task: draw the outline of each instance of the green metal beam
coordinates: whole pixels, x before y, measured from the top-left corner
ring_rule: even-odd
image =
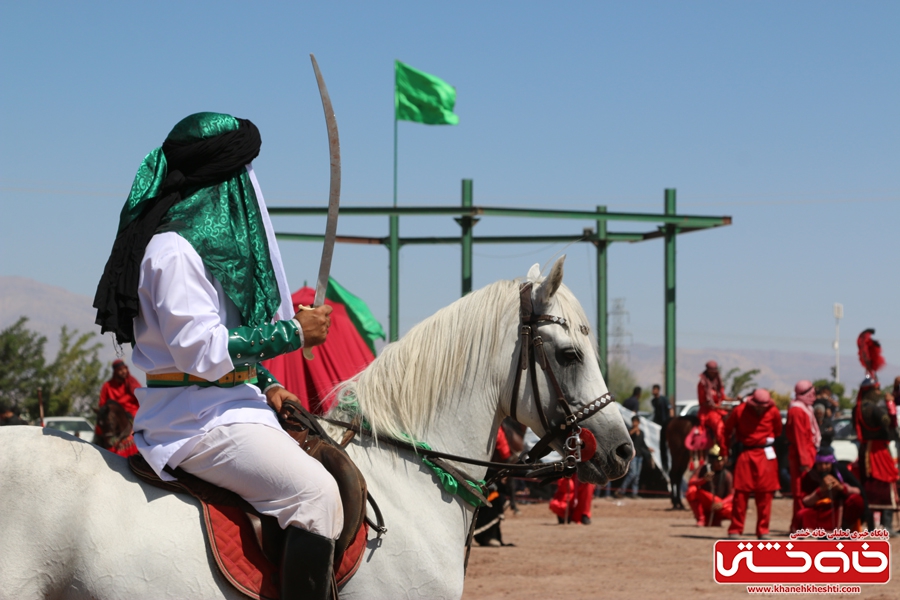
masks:
[[[340,214],[346,216],[375,216],[379,215],[404,216],[497,216],[531,218],[547,218],[645,222],[651,222],[677,226],[681,228],[704,228],[730,225],[732,221],[731,216],[713,216],[637,213],[608,212],[599,217],[597,212],[568,210],[550,210],[476,206],[468,207],[442,206],[396,207],[341,206]],[[310,216],[327,214],[327,207],[272,207],[267,210],[274,216]]]
[[[479,244],[528,243],[567,243],[580,241],[596,243],[596,237],[592,232],[589,236],[584,234],[531,236],[472,236],[472,243]],[[399,246],[408,245],[421,245],[460,244],[460,237],[398,237]],[[390,246],[390,237],[344,236],[336,236],[336,242],[341,243]],[[606,243],[621,242],[641,242],[650,234],[613,232],[606,234]],[[308,241],[323,242],[324,234],[286,233],[280,232],[275,234],[277,239],[288,241]]]
[[[664,255],[665,281],[665,291],[664,295],[665,309],[665,346],[664,350],[666,394],[674,407],[676,388],[676,239],[678,231],[675,225],[669,225],[665,227]],[[667,214],[676,214],[676,189],[665,189],[665,210]]]

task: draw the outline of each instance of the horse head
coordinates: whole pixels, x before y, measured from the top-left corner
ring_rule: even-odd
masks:
[[[117,402],[113,400],[109,400],[97,411],[97,423],[101,436],[98,445],[105,448],[110,448],[131,433],[132,425],[132,420],[128,412]]]
[[[538,359],[522,396],[518,399],[517,419],[540,435],[547,434],[545,420],[557,427],[565,421],[566,413],[563,404],[557,400],[560,392],[573,413],[579,413],[609,393],[601,372],[596,341],[590,330],[588,318],[576,298],[562,282],[565,255],[555,262],[547,278],[542,278],[537,263],[530,270],[524,282],[531,284],[532,319],[536,319],[532,327],[535,346],[542,346],[543,359]],[[633,456],[633,447],[624,421],[616,406],[607,406],[579,423],[581,427],[588,430],[596,440],[597,448],[591,459],[578,463],[577,476],[584,482],[601,484],[624,475]],[[564,440],[558,438],[550,445],[563,455]],[[513,360],[518,363],[522,350],[520,341]],[[545,419],[538,413],[542,408]]]

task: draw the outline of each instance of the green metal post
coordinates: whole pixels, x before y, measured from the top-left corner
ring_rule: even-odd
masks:
[[[674,406],[676,389],[676,237],[679,229],[673,224],[666,224],[665,229],[665,340],[665,391],[670,401]],[[665,189],[665,215],[676,215],[676,189]]]
[[[598,348],[601,370],[604,379],[608,378],[608,299],[607,238],[607,222],[603,220],[597,220],[597,330]],[[599,214],[607,212],[607,206],[598,206],[596,210]]]
[[[393,213],[389,218],[389,342],[399,340],[399,215]],[[395,113],[394,132],[393,197],[393,207],[397,208],[397,119]]]
[[[472,232],[473,224],[473,219],[469,216],[465,216],[457,220],[462,227],[461,244],[462,249],[461,256],[461,296],[465,296],[472,291],[472,256],[473,236]],[[473,181],[470,179],[462,179],[462,208],[469,208],[473,206]]]
[[[390,217],[390,233],[388,246],[389,250],[389,341],[393,342],[399,340],[399,252],[400,248],[399,235],[399,216],[394,215]]]

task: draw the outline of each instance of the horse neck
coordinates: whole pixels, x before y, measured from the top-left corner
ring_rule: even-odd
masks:
[[[439,451],[483,459],[489,458],[493,451],[502,395],[509,392],[516,340],[517,312],[504,304],[505,293],[513,293],[514,287],[506,290],[499,286],[483,289],[459,301],[412,330],[396,346],[392,345],[348,388],[357,400],[364,416],[370,417],[378,435],[408,436]],[[403,425],[403,414],[416,415],[407,417],[409,428]]]

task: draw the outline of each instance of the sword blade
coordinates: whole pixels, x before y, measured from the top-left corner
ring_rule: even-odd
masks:
[[[340,145],[337,122],[327,88],[314,55],[310,54],[311,61],[315,74],[321,98],[327,127],[330,161],[330,186],[328,211],[323,249],[316,286],[315,298],[313,306],[317,307],[324,304],[333,255],[339,211],[341,180],[341,168]]]

